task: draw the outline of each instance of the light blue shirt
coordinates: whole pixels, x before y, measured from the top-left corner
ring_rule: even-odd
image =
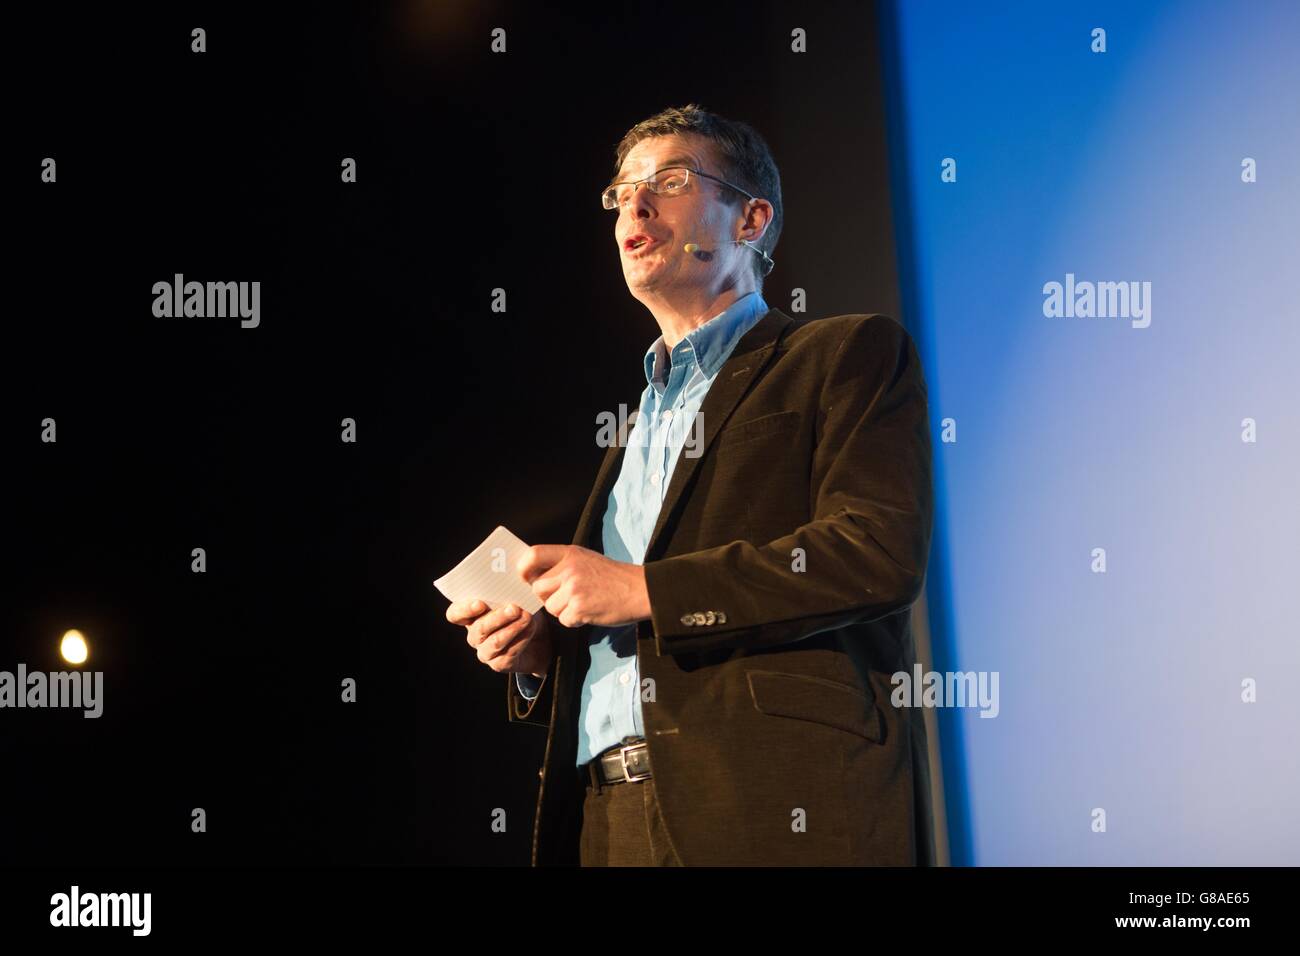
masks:
[[[705,423],[693,423],[715,378],[741,337],[769,310],[760,293],[751,291],[724,311],[691,331],[668,353],[662,334],[646,351],[643,362],[647,383],[627,443],[619,475],[607,501],[602,530],[603,554],[616,561],[642,564],[680,453],[698,455]],[[644,736],[636,645],[636,624],[619,627],[592,627],[589,645],[591,663],[582,688],[577,757],[579,767],[626,736]],[[541,684],[530,675],[516,674],[519,691],[531,699]]]

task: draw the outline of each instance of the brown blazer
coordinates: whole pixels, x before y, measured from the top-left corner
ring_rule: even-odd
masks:
[[[909,609],[922,590],[931,532],[933,500],[926,386],[914,343],[899,323],[883,315],[846,315],[817,320],[795,319],[773,307],[741,338],[703,399],[699,455],[679,457],[644,562],[653,618],[638,624],[637,651],[652,780],[623,786],[654,785],[670,841],[684,865],[908,865],[933,863],[934,850],[925,729],[920,711],[890,705],[890,675],[915,663]],[[580,691],[588,664],[589,626],[567,630],[551,619],[558,649],[536,700],[528,702],[507,674],[509,720],[548,728],[532,845],[532,865],[577,864],[583,790],[575,769]],[[619,473],[623,446],[607,451],[572,542],[598,551],[605,502]]]

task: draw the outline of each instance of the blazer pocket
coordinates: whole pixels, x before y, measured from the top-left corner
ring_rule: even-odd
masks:
[[[717,442],[719,446],[734,444],[795,428],[799,421],[800,412],[796,410],[787,410],[773,413],[726,426],[718,434]]]
[[[756,709],[763,714],[799,719],[830,726],[862,737],[877,743],[883,743],[883,727],[880,714],[873,701],[858,688],[820,677],[759,670],[747,670],[747,675],[750,692]]]

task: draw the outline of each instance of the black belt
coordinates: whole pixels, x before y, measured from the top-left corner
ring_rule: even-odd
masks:
[[[584,766],[589,782],[593,785],[606,786],[627,782],[639,782],[651,777],[648,747],[644,737],[624,737],[622,743],[608,748]]]

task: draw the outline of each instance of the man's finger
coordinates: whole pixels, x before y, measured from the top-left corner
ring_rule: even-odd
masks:
[[[524,581],[531,584],[534,578],[546,571],[562,560],[570,546],[564,545],[535,545],[526,549],[516,564],[516,571]]]
[[[570,626],[562,616],[570,599],[571,591],[565,583],[556,588],[545,600],[544,604],[545,610],[558,620],[566,627]]]
[[[486,604],[479,600],[464,602],[454,602],[447,608],[446,617],[449,622],[459,625],[467,625],[471,623],[488,609]]]
[[[545,574],[535,579],[531,584],[532,592],[545,604],[549,598],[562,585],[562,579],[557,575]]]
[[[485,663],[513,650],[516,645],[520,642],[527,631],[531,622],[531,617],[524,612],[524,617],[512,622],[493,633],[480,647],[479,657],[481,661]]]
[[[522,614],[526,613],[516,605],[508,604],[482,616],[470,630],[477,633],[477,640],[472,634],[469,639],[472,646],[477,646],[500,629],[516,622]]]
[[[478,660],[483,663],[490,663],[502,657],[512,657],[518,655],[520,647],[531,631],[531,621],[525,622],[517,621],[493,633],[490,638],[482,642],[477,649]]]

